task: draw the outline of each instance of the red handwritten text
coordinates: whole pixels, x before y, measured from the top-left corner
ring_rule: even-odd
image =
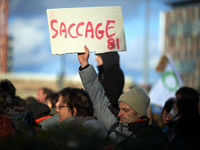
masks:
[[[114,20],[107,20],[106,25],[104,30],[100,29],[101,28],[103,24],[102,23],[98,23],[95,27],[91,21],[86,22],[88,23],[83,22],[77,23],[78,24],[72,23],[70,24],[68,28],[64,22],[61,22],[59,26],[59,29],[55,28],[55,24],[56,24],[59,22],[55,19],[54,19],[50,21],[51,28],[55,33],[52,37],[53,39],[60,35],[60,36],[64,36],[64,38],[67,38],[68,34],[71,38],[77,38],[82,36],[94,38],[95,36],[98,39],[102,39],[104,36],[104,32],[107,38],[109,38],[113,37],[116,34],[111,31],[111,29],[112,29],[115,27],[111,25],[116,23],[115,22]],[[85,33],[80,33],[80,28],[85,28]],[[72,35],[72,30],[76,32],[74,32],[76,34]],[[111,32],[113,33],[110,33]]]
[[[110,50],[114,49],[117,43],[117,49],[119,49],[119,40],[117,37],[116,42],[113,38],[113,35],[114,37],[116,33],[111,29],[114,29],[115,20],[107,20],[105,26],[103,30],[103,23],[99,23],[96,25],[95,25],[90,21],[86,22],[72,23],[67,27],[67,26],[64,22],[60,22],[59,24],[58,20],[54,19],[52,21],[51,19],[50,25],[51,29],[55,32],[53,36],[52,34],[52,38],[54,39],[59,36],[61,36],[65,38],[68,38],[68,36],[71,38],[76,39],[76,38],[84,36],[86,38],[95,38],[99,40],[103,38],[105,36],[107,39],[108,37],[107,44],[107,48]],[[57,27],[59,27],[59,28],[55,28]],[[56,27],[55,26],[56,24]]]

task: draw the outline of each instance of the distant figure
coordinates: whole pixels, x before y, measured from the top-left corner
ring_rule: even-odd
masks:
[[[174,102],[174,98],[171,98],[166,101],[161,113],[161,117],[162,129],[165,133],[165,134],[168,138],[169,142],[170,141],[174,138],[175,128],[174,124],[176,124],[171,120],[169,120],[167,116],[169,115],[171,110],[172,110]]]
[[[3,105],[7,104],[5,103],[10,103],[12,101],[12,97],[13,99],[16,95],[16,89],[14,85],[13,86],[12,82],[6,79],[5,80],[1,80],[0,83],[0,97],[1,95],[0,104],[0,114],[3,110],[1,109],[3,109]]]
[[[98,78],[102,85],[105,91],[106,95],[113,106],[113,107],[118,108],[118,100],[119,96],[123,93],[124,83],[124,76],[123,72],[120,67],[120,58],[118,53],[116,52],[107,52],[109,53],[96,54],[96,58],[95,59],[97,62],[98,74]]]
[[[45,103],[45,99],[47,95],[53,93],[53,91],[47,88],[43,87],[44,88],[39,88],[37,92],[37,100],[42,103]]]
[[[33,116],[31,112],[26,110],[25,108],[26,104],[25,100],[16,95],[16,89],[12,82],[6,79],[0,81],[0,113],[5,115],[11,118],[15,125],[17,134],[22,135],[31,135],[35,134],[36,129],[38,129],[37,126],[34,121]]]
[[[11,81],[6,79],[5,80],[1,80],[0,83],[0,94],[3,95],[10,95],[10,97],[14,97],[16,93],[16,91],[15,87]]]
[[[31,136],[35,134],[36,131],[40,129],[35,123],[33,116],[33,113],[29,111],[28,112],[26,108],[25,110],[25,106],[23,101],[16,98],[13,98],[11,102],[8,103],[8,102],[4,104],[2,111],[3,114],[11,118],[13,121],[15,125],[17,132],[17,134],[22,135],[27,135]]]
[[[31,102],[36,102],[37,101],[35,97],[30,96],[25,99],[27,105],[28,104]]]
[[[198,112],[198,108],[196,104],[196,100],[191,97],[185,97],[178,99],[175,103],[171,112],[172,118],[175,123],[175,135],[168,149],[171,150],[189,150],[187,149],[194,150],[199,150],[200,132],[200,116]]]
[[[179,88],[176,92],[176,96],[175,100],[177,100],[184,97],[190,97],[195,100],[195,102],[198,106],[199,100],[199,93],[193,88],[185,86],[186,87],[183,87]]]
[[[197,106],[200,106],[199,105],[199,93],[194,89],[190,87],[184,86],[186,87],[182,87],[177,90],[175,94],[176,96],[176,98],[174,98],[174,101],[176,101],[181,98],[186,98],[184,97],[188,98],[193,99]],[[170,114],[169,114],[166,116],[168,120],[172,120],[172,119]],[[199,107],[198,107],[199,111],[200,109]]]
[[[57,114],[56,109],[56,104],[58,101],[59,94],[55,92],[55,93],[48,94],[45,99],[47,105],[48,105],[51,110],[50,114],[53,115]]]
[[[161,118],[162,126],[168,125],[170,122],[170,120],[168,120],[167,115],[167,113],[168,115],[173,107],[174,99],[175,98],[172,98],[168,99],[165,103],[161,113]]]

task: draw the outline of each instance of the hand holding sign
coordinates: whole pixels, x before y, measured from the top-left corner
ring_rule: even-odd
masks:
[[[78,53],[78,59],[80,63],[82,68],[83,68],[88,65],[89,54],[89,50],[86,45],[85,47],[84,45],[85,53]]]
[[[90,7],[88,8],[78,8],[56,9],[48,9],[47,14],[51,44],[52,54],[57,54],[72,53],[83,52],[82,47],[87,44],[94,52],[101,53],[111,51],[125,51],[126,49],[123,21],[121,7]]]

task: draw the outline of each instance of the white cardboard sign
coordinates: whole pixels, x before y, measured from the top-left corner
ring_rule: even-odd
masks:
[[[95,7],[73,8],[51,9],[47,9],[47,15],[52,54],[58,54],[73,53],[84,52],[84,44],[88,47],[90,52],[101,53],[105,52],[118,51],[126,51],[126,46],[124,28],[123,22],[122,11],[120,6],[114,6],[110,7]]]

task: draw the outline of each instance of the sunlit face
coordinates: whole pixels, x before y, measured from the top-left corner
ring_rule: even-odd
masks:
[[[66,119],[72,116],[72,112],[71,111],[67,105],[63,103],[62,96],[60,95],[57,103],[56,104],[56,109],[57,107],[56,112],[58,113],[59,117],[59,122],[61,122]]]
[[[101,56],[97,54],[95,58],[95,59],[97,62],[97,66],[99,66],[103,64],[103,62]]]
[[[46,102],[45,101],[46,94],[43,94],[43,90],[41,89],[40,88],[37,92],[37,100],[42,103]]]
[[[120,123],[123,122],[128,123],[132,123],[139,119],[139,117],[142,117],[134,111],[130,106],[123,102],[119,102],[119,108],[120,110],[118,116],[120,119]]]

